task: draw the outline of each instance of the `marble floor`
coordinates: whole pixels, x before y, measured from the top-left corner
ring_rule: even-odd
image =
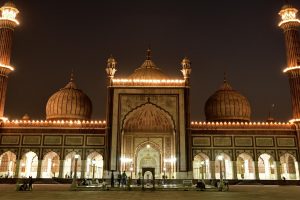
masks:
[[[261,185],[249,186],[230,186],[230,191],[226,192],[206,191],[202,192],[198,191],[154,191],[156,192],[148,191],[143,192],[141,191],[69,191],[70,185],[45,185],[47,184],[39,185],[34,185],[34,190],[27,192],[15,192],[15,185],[0,185],[0,200],[16,200],[20,199],[41,200],[89,200],[93,199],[102,200],[113,200],[117,199],[128,200],[190,200],[199,200],[203,199],[208,200],[230,200],[234,199],[239,200],[270,200],[292,200],[300,199],[300,186],[265,186]]]

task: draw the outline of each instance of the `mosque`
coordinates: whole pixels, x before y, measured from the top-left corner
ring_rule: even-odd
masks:
[[[124,171],[135,179],[147,173],[159,180],[164,176],[170,179],[217,179],[222,178],[240,180],[278,180],[284,177],[288,180],[299,180],[300,120],[300,44],[298,30],[300,23],[296,8],[289,4],[284,5],[279,12],[281,19],[279,26],[284,32],[287,57],[287,65],[284,71],[289,80],[292,104],[292,119],[288,122],[280,123],[271,118],[264,122],[251,122],[251,106],[247,98],[234,89],[225,77],[223,84],[207,100],[205,106],[206,121],[198,122],[190,119],[190,76],[192,71],[190,59],[184,58],[181,63],[182,78],[173,79],[161,70],[152,59],[149,48],[145,60],[128,78],[118,78],[117,69],[117,61],[111,56],[107,61],[107,91],[106,120],[91,120],[92,108],[91,99],[76,85],[73,74],[68,83],[51,96],[46,105],[46,118],[41,120],[31,120],[27,114],[22,119],[10,121],[4,114],[6,92],[9,74],[15,70],[10,64],[13,31],[19,24],[17,17],[19,11],[13,3],[9,2],[1,6],[0,30],[0,176],[5,177],[62,178],[109,178],[112,171]]]

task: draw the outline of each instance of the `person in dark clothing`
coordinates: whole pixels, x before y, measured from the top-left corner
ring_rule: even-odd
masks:
[[[200,189],[202,192],[205,188],[205,185],[202,181],[198,181],[196,187]]]
[[[121,177],[122,179],[121,172],[119,171],[118,178],[117,177],[118,180],[118,184],[120,188],[121,182]]]
[[[33,182],[32,176],[29,176],[28,185],[28,190],[32,190],[32,186]]]
[[[127,176],[125,171],[123,171],[122,176],[122,186],[126,186]]]
[[[111,186],[113,189],[114,185],[114,174],[112,170],[111,179]]]

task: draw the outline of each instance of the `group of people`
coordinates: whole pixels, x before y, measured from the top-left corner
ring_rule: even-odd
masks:
[[[33,181],[32,176],[29,176],[28,180],[26,179],[25,178],[23,184],[20,185],[18,189],[20,191],[31,191],[32,189]]]
[[[131,177],[128,178],[126,173],[124,170],[122,174],[120,172],[118,175],[118,180],[117,178],[119,187],[123,186],[123,187],[127,185],[130,178]]]

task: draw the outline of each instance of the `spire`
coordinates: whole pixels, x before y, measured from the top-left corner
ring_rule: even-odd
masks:
[[[73,89],[77,89],[77,87],[74,81],[74,70],[72,69],[70,77],[70,81],[69,82],[64,88]]]
[[[147,53],[146,60],[151,60],[151,47],[149,46],[147,50]]]
[[[74,69],[72,69],[70,77],[70,82],[74,82]]]
[[[224,73],[224,77],[223,82],[224,84],[227,83],[227,75],[225,71]]]
[[[223,83],[220,88],[220,90],[233,90],[231,86],[228,82],[227,80],[227,76],[226,72],[224,72]]]
[[[272,115],[274,114],[275,104],[272,104],[268,114],[267,122],[274,122],[275,120],[273,116]]]

